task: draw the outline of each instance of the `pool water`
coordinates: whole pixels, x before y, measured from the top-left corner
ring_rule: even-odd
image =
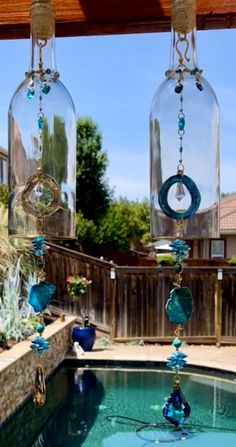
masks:
[[[145,447],[162,444],[168,447],[177,442],[178,447],[236,447],[236,378],[218,377],[195,370],[182,373],[182,389],[187,400],[191,407],[191,414],[181,430],[177,430],[162,417],[162,407],[172,390],[173,374],[163,370],[107,368],[67,368],[63,367],[52,377],[47,386],[47,401],[44,407],[40,409],[35,408],[30,400],[24,406],[0,432],[0,447]]]

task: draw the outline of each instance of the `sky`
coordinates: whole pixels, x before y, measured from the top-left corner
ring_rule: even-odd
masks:
[[[148,123],[151,101],[159,85],[165,78],[164,74],[169,65],[171,38],[170,33],[145,34],[93,37],[61,38],[56,39],[57,68],[60,73],[60,78],[69,91],[74,101],[76,110],[78,116],[89,116],[96,122],[103,137],[103,149],[107,152],[109,163],[107,174],[110,186],[115,189],[115,197],[124,196],[131,200],[141,200],[149,195],[149,128]],[[209,81],[216,93],[220,107],[221,117],[221,192],[236,192],[236,30],[218,30],[216,31],[197,31],[197,50],[199,67],[203,69],[203,75]],[[0,145],[7,148],[7,112],[12,95],[24,76],[29,66],[30,44],[29,40],[0,41],[0,51],[2,64],[0,90]]]

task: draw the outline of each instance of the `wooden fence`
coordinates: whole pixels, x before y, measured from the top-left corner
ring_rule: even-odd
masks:
[[[173,337],[173,326],[169,321],[165,312],[165,304],[173,285],[174,277],[173,268],[141,267],[119,267],[105,261],[71,250],[52,245],[47,258],[47,267],[48,279],[57,285],[57,294],[52,304],[66,311],[78,314],[86,308],[89,309],[90,319],[102,330],[110,334],[113,340],[126,341],[132,339],[141,339],[145,341],[162,342],[169,342]],[[193,343],[236,343],[236,268],[221,267],[223,271],[223,280],[217,279],[218,268],[213,267],[189,267],[184,270],[183,284],[191,289],[194,300],[194,313],[184,329],[184,340]],[[87,292],[77,305],[73,306],[65,290],[66,276],[77,273],[81,274],[92,280]]]

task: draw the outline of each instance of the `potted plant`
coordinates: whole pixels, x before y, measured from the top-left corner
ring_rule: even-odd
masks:
[[[78,342],[84,351],[91,351],[95,341],[96,337],[96,331],[95,333],[96,326],[90,323],[89,320],[88,309],[86,305],[83,320],[83,326],[75,326],[72,331],[72,338],[73,342]],[[79,275],[72,275],[67,277],[66,284],[66,288],[68,293],[70,297],[74,302],[79,300],[86,292],[88,287],[92,282],[92,281],[83,276]]]

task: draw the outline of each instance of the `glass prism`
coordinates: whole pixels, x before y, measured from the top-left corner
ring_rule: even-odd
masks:
[[[181,201],[184,197],[186,195],[184,190],[184,186],[183,183],[179,183],[176,185],[176,189],[175,196],[178,201]]]
[[[41,407],[44,405],[46,398],[46,388],[45,383],[44,374],[42,366],[38,365],[36,369],[35,380],[35,386],[32,393],[33,395],[33,401],[36,407]]]
[[[182,425],[190,414],[191,410],[191,408],[187,402],[181,390],[179,389],[174,389],[170,395],[166,403],[163,408],[163,416],[171,423],[176,427],[178,427]]]

